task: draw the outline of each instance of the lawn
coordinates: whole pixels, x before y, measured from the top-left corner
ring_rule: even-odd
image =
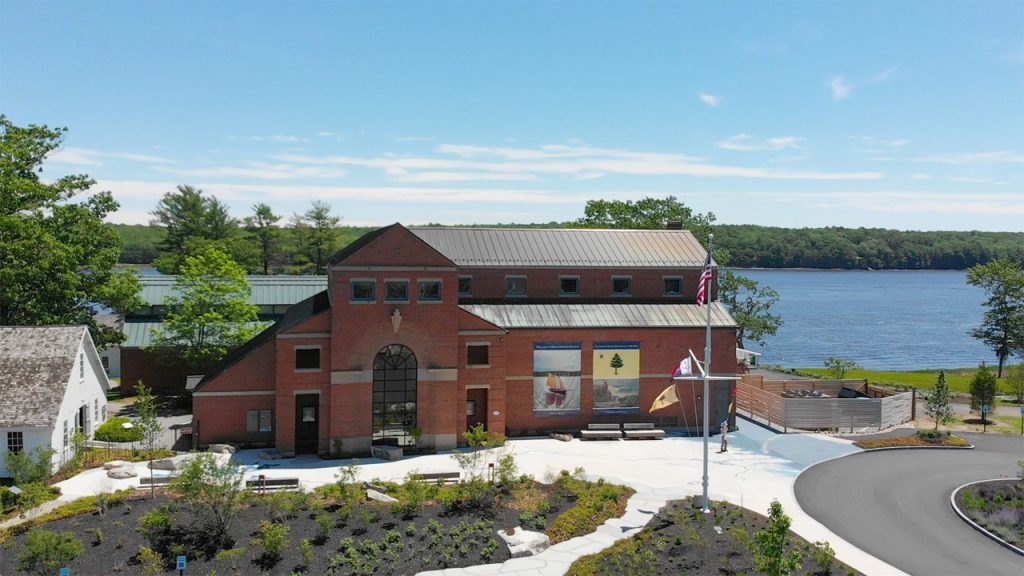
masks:
[[[940,370],[900,371],[884,371],[860,369],[855,369],[847,372],[846,379],[866,379],[873,384],[922,389],[929,390],[933,388]],[[944,369],[947,383],[953,393],[969,394],[970,381],[977,368],[952,368]],[[822,368],[798,368],[794,370],[797,374],[826,379],[833,378],[828,369]],[[1003,390],[1005,386],[1004,380],[999,380],[999,389]]]

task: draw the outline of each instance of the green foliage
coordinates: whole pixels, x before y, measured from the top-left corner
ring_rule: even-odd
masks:
[[[55,453],[53,449],[43,446],[37,446],[31,450],[22,450],[18,452],[5,451],[5,465],[15,484],[20,486],[33,483],[45,483],[50,476],[53,468],[51,459]]]
[[[954,415],[953,409],[950,400],[950,391],[947,384],[944,371],[940,371],[933,390],[925,399],[925,411],[935,422],[935,430],[937,430],[940,424],[948,424],[952,419]]]
[[[81,542],[70,532],[56,532],[40,529],[36,529],[29,532],[23,551],[18,555],[18,566],[19,570],[40,576],[49,576],[57,573],[59,568],[66,566],[83,553],[84,548]]]
[[[1024,405],[1024,363],[1020,363],[1013,366],[1008,367],[1007,374],[1004,380],[1005,388],[1005,392],[1009,395],[1013,397],[1018,405]]]
[[[122,248],[116,232],[103,225],[103,220],[119,208],[109,192],[86,194],[95,181],[84,175],[71,175],[44,180],[41,176],[44,159],[61,146],[66,129],[51,129],[44,125],[15,126],[5,115],[0,115],[0,266],[0,326],[87,325],[98,348],[122,341],[124,336],[119,330],[99,325],[94,318],[95,305],[106,306],[121,314],[139,307],[140,284],[132,272],[113,272]],[[85,198],[79,203],[71,202],[77,197]]]
[[[990,411],[994,411],[996,402],[997,386],[997,380],[995,375],[986,364],[982,363],[972,379],[970,385],[971,405],[971,409],[980,412],[985,405],[989,405]],[[987,420],[988,415],[983,412],[983,421]]]
[[[304,564],[307,566],[312,563],[312,542],[308,539],[305,538],[300,541],[300,555]]]
[[[463,482],[457,486],[462,492],[461,497],[481,504],[493,494],[488,485],[495,479],[489,477],[493,466],[497,466],[500,471],[503,460],[506,471],[503,475],[508,476],[507,471],[511,469],[511,477],[515,474],[514,458],[506,447],[507,438],[501,433],[485,430],[481,423],[463,433],[468,449],[452,453],[452,457],[463,471]]]
[[[228,537],[230,526],[236,517],[245,497],[243,486],[243,469],[232,463],[219,464],[212,454],[204,453],[188,462],[179,476],[171,484],[171,489],[180,495],[185,503],[190,507],[197,521],[197,528],[210,536],[210,541],[217,545],[224,543]]]
[[[147,453],[151,464],[155,454],[156,446],[163,429],[157,416],[155,400],[149,388],[140,380],[137,384],[135,407],[137,415],[135,426],[140,436],[140,441]],[[155,486],[151,485],[151,497],[155,496]],[[150,464],[150,478],[153,478],[153,469]]]
[[[626,502],[634,492],[631,488],[601,482],[592,483],[573,477],[564,470],[556,481],[556,487],[570,497],[576,500],[575,506],[557,517],[547,532],[553,544],[593,532],[609,518],[620,517],[624,514]]]
[[[813,544],[811,555],[814,562],[821,573],[830,574],[835,563],[835,552],[829,543],[824,541],[818,541]]]
[[[849,372],[860,368],[855,361],[836,357],[829,357],[824,363],[827,370],[832,379],[841,380],[845,379]]]
[[[777,501],[773,501],[769,507],[768,524],[765,529],[756,533],[752,544],[755,564],[758,570],[770,576],[786,576],[800,569],[801,554],[795,550],[786,551],[790,536],[789,531],[791,520],[783,511],[781,504]]]
[[[716,219],[713,213],[703,214],[695,213],[672,195],[665,198],[644,198],[637,201],[603,200],[589,200],[584,211],[584,217],[575,221],[574,226],[586,228],[646,229],[665,230],[669,222],[681,222],[683,229],[691,231],[705,246],[712,225]]]
[[[331,214],[331,206],[325,202],[314,200],[311,208],[304,213],[297,228],[305,227],[303,238],[303,245],[313,267],[312,274],[324,274],[328,259],[338,248],[337,237],[337,229],[341,218]]]
[[[970,333],[973,337],[982,341],[994,351],[998,359],[997,377],[1002,377],[1003,367],[1008,357],[1015,354],[1024,356],[1024,270],[1019,263],[1008,258],[1004,258],[971,267],[967,274],[967,283],[982,288],[988,297],[984,304],[986,308],[981,325]]]
[[[719,276],[719,300],[728,307],[737,324],[737,346],[742,348],[747,341],[765,345],[767,336],[774,336],[783,323],[781,316],[772,314],[771,310],[780,297],[778,291],[766,286],[760,286],[757,281],[728,271],[722,271]]]
[[[287,524],[276,523],[267,521],[263,521],[259,524],[258,531],[258,535],[252,539],[252,545],[264,548],[264,557],[271,561],[279,560],[283,551],[288,547],[290,528]]]
[[[157,576],[164,572],[165,559],[160,553],[148,547],[141,546],[137,557],[143,574],[149,576]]]
[[[253,215],[245,218],[245,228],[259,247],[262,270],[263,274],[270,274],[271,268],[280,238],[280,229],[276,224],[281,217],[273,213],[272,208],[264,203],[259,203],[252,206]]]
[[[244,269],[223,252],[214,248],[210,248],[193,256],[186,256],[174,286],[176,291],[164,300],[169,311],[161,329],[155,330],[151,348],[184,361],[193,367],[199,368],[220,359],[232,349],[249,340],[258,332],[258,328],[245,324],[257,321],[258,306],[249,303],[250,290]]]
[[[173,527],[173,521],[166,507],[158,507],[139,518],[140,532],[149,544],[152,549],[163,549],[169,544],[168,540]]]
[[[137,442],[142,440],[142,432],[128,417],[115,417],[105,422],[97,428],[94,434],[94,439],[98,441],[109,442]],[[127,429],[122,425],[126,423],[132,423],[132,427]]]

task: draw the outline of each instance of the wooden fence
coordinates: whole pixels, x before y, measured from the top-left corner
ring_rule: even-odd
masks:
[[[809,430],[845,430],[852,431],[869,428],[880,430],[912,420],[913,393],[907,392],[884,397],[864,398],[837,398],[839,391],[844,387],[856,389],[864,394],[868,392],[866,381],[761,381],[759,387],[748,384],[745,380],[737,384],[736,412],[740,414],[767,421],[767,425],[782,428],[785,433],[790,428]],[[781,396],[782,391],[802,389],[815,390],[829,397],[785,398]]]

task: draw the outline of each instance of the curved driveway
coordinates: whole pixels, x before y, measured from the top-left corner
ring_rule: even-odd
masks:
[[[1024,573],[1024,558],[998,545],[963,522],[950,507],[949,497],[956,487],[975,480],[1016,476],[1018,459],[1024,457],[1024,440],[1020,437],[965,434],[964,437],[977,446],[974,450],[897,450],[859,453],[822,463],[808,469],[797,478],[794,489],[797,500],[805,512],[844,539],[872,555],[908,573],[923,576],[1005,575],[1018,576]]]

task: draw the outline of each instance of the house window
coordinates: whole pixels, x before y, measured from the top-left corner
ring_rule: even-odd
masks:
[[[64,450],[67,450],[69,446],[69,425],[68,420],[65,419],[63,422],[63,440],[62,444]]]
[[[104,369],[108,374],[109,376],[109,357],[104,355],[105,356],[101,356],[101,362],[102,366]]]
[[[682,277],[663,277],[664,286],[663,293],[666,296],[682,296]]]
[[[579,296],[580,293],[579,288],[579,276],[560,276],[560,296]]]
[[[361,302],[371,302],[375,301],[375,281],[354,281],[351,283],[352,289],[352,301]]]
[[[419,290],[419,301],[439,301],[442,299],[441,288],[441,281],[433,280],[422,280],[418,282]]]
[[[489,365],[489,345],[467,345],[467,366],[485,366]]]
[[[472,276],[460,276],[458,279],[458,290],[459,296],[471,296],[473,292],[472,280]]]
[[[7,450],[12,453],[21,453],[24,449],[24,443],[23,432],[19,431],[9,431],[7,434]]]
[[[249,410],[246,415],[247,427],[247,432],[272,432],[273,428],[272,423],[272,410],[267,409],[265,410]]]
[[[94,399],[94,422],[98,423],[101,422],[100,415],[99,404],[98,399]]]
[[[408,291],[410,282],[402,280],[389,280],[385,282],[385,301],[398,301],[407,302],[409,299],[409,295]]]
[[[612,277],[612,292],[613,296],[628,296],[632,294],[631,289],[631,277]]]
[[[80,372],[79,370],[80,381],[84,381],[85,369],[85,365],[84,354],[80,354],[79,361]]]
[[[527,293],[527,280],[526,276],[506,276],[506,296],[525,296]]]
[[[303,348],[297,347],[295,350],[295,370],[320,370],[320,348],[316,347],[312,348]]]

